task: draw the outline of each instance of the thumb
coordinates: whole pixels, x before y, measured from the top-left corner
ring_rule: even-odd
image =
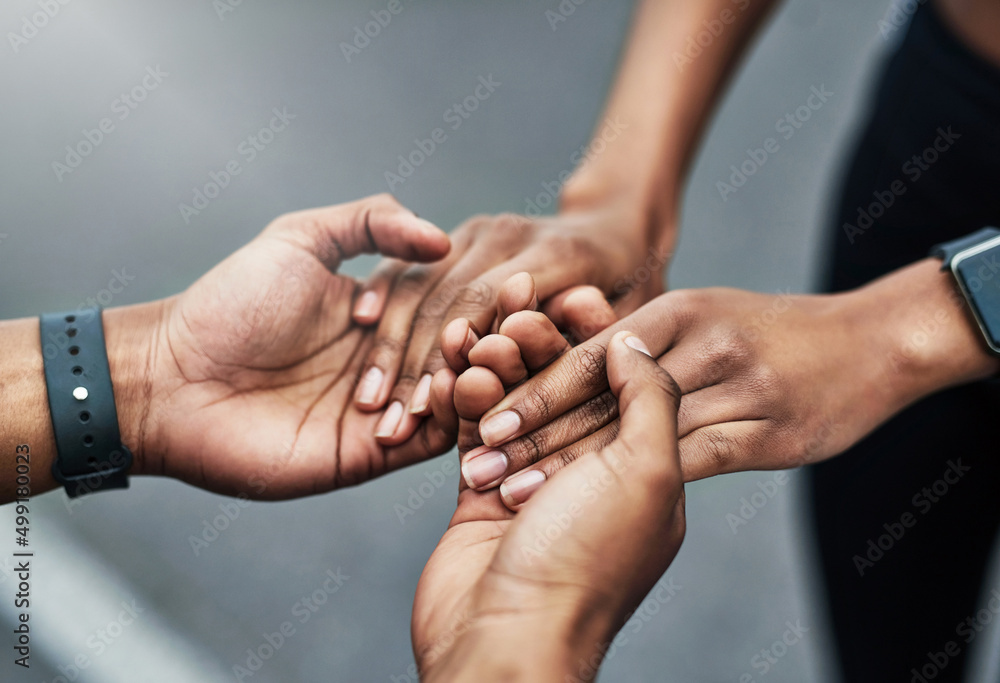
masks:
[[[667,460],[679,469],[677,441],[677,413],[682,393],[676,382],[652,357],[646,345],[631,332],[623,331],[615,334],[607,349],[607,371],[610,388],[619,400],[620,430],[617,439],[626,450],[635,454],[654,450],[656,461],[662,457],[661,450],[667,451]]]
[[[451,248],[448,235],[429,222],[418,217],[389,194],[380,194],[343,204],[289,213],[276,219],[266,230],[265,234],[291,241],[309,251],[331,271],[336,271],[343,261],[364,253],[378,253],[408,261],[430,262],[443,258]]]

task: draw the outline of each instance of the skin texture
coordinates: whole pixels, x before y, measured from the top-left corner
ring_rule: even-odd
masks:
[[[606,340],[619,329],[630,328],[648,342],[651,353],[677,381],[683,393],[679,416],[680,455],[686,482],[731,471],[790,468],[839,454],[908,404],[945,387],[987,377],[1000,367],[997,360],[987,353],[978,330],[949,274],[940,271],[940,261],[927,259],[856,291],[834,296],[772,296],[727,289],[678,291],[666,294],[577,347],[563,350],[555,360],[513,389],[483,416],[478,429],[484,447],[474,448],[466,457],[499,449],[509,460],[505,475],[481,484],[480,488],[503,484],[504,501],[516,510],[539,486],[539,472],[547,478],[576,458],[612,442],[619,428],[603,374]],[[464,373],[455,383],[455,404],[473,418],[485,401],[470,388],[491,386],[492,367],[480,367],[467,379]],[[487,420],[510,410],[519,423],[511,436],[491,432]],[[516,341],[523,356],[526,346],[547,344],[540,334]],[[510,492],[528,489],[527,496],[512,496]],[[512,474],[525,466],[531,474]],[[491,366],[507,362],[494,357]],[[500,395],[494,385],[490,398]]]
[[[676,446],[676,412],[679,395],[676,385],[649,357],[624,344],[631,332],[620,332],[610,343],[606,377],[623,410],[621,436],[606,448],[586,454],[563,471],[515,516],[505,508],[496,492],[463,491],[448,528],[426,566],[417,588],[412,623],[413,646],[423,681],[486,680],[577,680],[586,660],[599,661],[603,649],[674,558],[684,536],[683,492]],[[557,518],[565,519],[561,533],[542,546],[546,528]]]
[[[628,314],[663,291],[664,273],[675,245],[683,179],[700,135],[727,76],[774,0],[645,0],[638,5],[625,55],[605,110],[586,149],[571,160],[578,165],[560,190],[557,215],[538,218],[509,215],[474,217],[452,232],[454,247],[449,258],[431,267],[409,267],[387,259],[370,280],[353,314],[358,322],[380,321],[374,344],[364,363],[363,375],[368,379],[355,395],[355,404],[364,411],[387,411],[375,430],[380,443],[394,445],[407,439],[430,412],[429,377],[446,366],[439,343],[442,331],[455,319],[466,318],[481,333],[489,332],[497,315],[495,303],[500,284],[521,270],[533,276],[542,304],[554,295],[581,285],[594,286],[613,303],[619,315]],[[673,55],[683,54],[690,37],[724,16],[725,30],[690,63],[678,65]]]
[[[124,443],[135,453],[132,473],[170,476],[219,493],[272,499],[307,495],[357,483],[445,451],[453,439],[428,419],[411,439],[393,448],[380,445],[372,435],[377,415],[357,411],[350,402],[365,353],[372,347],[374,331],[353,322],[351,311],[358,285],[352,278],[335,274],[342,260],[358,254],[378,252],[404,259],[427,261],[445,257],[449,248],[448,236],[383,194],[343,205],[288,214],[275,220],[261,235],[218,265],[182,294],[153,303],[105,311],[104,316],[109,358]],[[55,485],[47,475],[55,452],[45,395],[37,319],[0,323],[4,403],[21,406],[0,429],[4,458],[13,461],[16,444],[31,444],[35,494]],[[13,498],[11,482],[4,478],[3,501]]]

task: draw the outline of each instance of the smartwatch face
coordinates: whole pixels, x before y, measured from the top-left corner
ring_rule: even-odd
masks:
[[[965,292],[980,326],[993,350],[1000,353],[1000,238],[995,238],[956,255],[952,263],[952,269],[960,285]]]

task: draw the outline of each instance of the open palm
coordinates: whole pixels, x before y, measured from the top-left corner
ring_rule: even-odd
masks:
[[[265,498],[283,498],[311,494],[361,482],[382,473],[443,452],[451,444],[430,419],[412,439],[394,448],[381,447],[372,437],[379,414],[360,412],[350,401],[361,363],[372,343],[373,332],[352,322],[351,308],[358,285],[352,278],[335,273],[342,260],[361,253],[379,252],[408,260],[433,261],[448,252],[448,237],[385,195],[339,206],[299,212],[279,217],[256,239],[225,260],[179,296],[167,301],[154,347],[152,400],[147,426],[146,460],[150,469],[217,492]]]

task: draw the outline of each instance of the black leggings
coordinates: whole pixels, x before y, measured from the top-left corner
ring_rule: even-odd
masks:
[[[976,631],[975,614],[988,606],[990,587],[981,585],[1000,519],[1000,382],[989,380],[941,392],[914,405],[841,456],[812,467],[810,481],[813,518],[842,672],[847,682],[961,681]],[[905,37],[878,82],[871,115],[847,171],[836,216],[827,288],[832,291],[850,289],[926,256],[931,245],[991,225],[1000,226],[1000,70],[968,50],[949,31],[931,5],[924,5],[916,12]]]

